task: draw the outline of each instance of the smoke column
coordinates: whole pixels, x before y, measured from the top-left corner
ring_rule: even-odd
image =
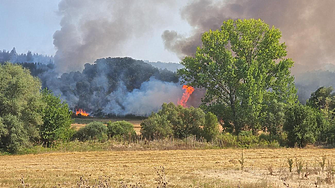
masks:
[[[164,16],[169,9],[175,5],[176,0],[165,0],[161,1],[153,0],[98,0],[62,0],[59,4],[59,9],[58,14],[62,16],[60,26],[62,28],[54,33],[54,45],[57,50],[55,57],[56,68],[58,72],[65,72],[82,70],[85,63],[92,63],[97,59],[102,57],[119,56],[126,56],[124,47],[131,40],[145,36],[150,36],[154,29],[166,23],[169,18],[168,16]]]
[[[186,20],[193,28],[191,36],[187,37],[183,36],[172,30],[166,30],[162,35],[166,49],[177,53],[180,58],[187,56],[191,56],[195,53],[196,47],[201,45],[201,34],[210,29],[214,30],[219,29],[223,21],[230,19],[247,19],[252,18],[264,20],[269,25],[280,29],[282,33],[282,41],[287,44],[288,57],[292,58],[295,62],[295,66],[292,70],[295,74],[316,69],[324,68],[328,65],[332,63],[335,58],[335,34],[334,36],[335,25],[333,21],[335,18],[335,1],[331,0],[324,0],[320,1],[312,0],[233,0],[226,1],[205,0],[196,0],[191,2],[181,10],[182,18]]]

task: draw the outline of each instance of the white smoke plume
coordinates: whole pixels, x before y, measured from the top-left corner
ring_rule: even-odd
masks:
[[[163,82],[152,78],[148,81],[143,83],[139,89],[136,89],[131,92],[127,92],[125,87],[121,84],[117,91],[113,92],[107,97],[110,102],[104,108],[103,112],[107,114],[109,113],[117,115],[124,115],[131,114],[139,116],[149,116],[152,112],[156,112],[160,109],[162,104],[165,103],[173,102],[174,104],[178,104],[178,100],[182,95],[183,92],[179,83]]]

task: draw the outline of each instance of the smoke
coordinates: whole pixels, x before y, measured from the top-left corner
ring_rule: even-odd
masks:
[[[109,101],[107,105],[104,107],[103,112],[106,114],[124,115],[131,114],[139,116],[149,116],[153,112],[158,111],[163,103],[167,103],[172,102],[177,105],[178,99],[182,94],[181,86],[177,83],[167,82],[163,82],[152,78],[148,81],[143,83],[139,89],[136,89],[131,92],[126,92],[126,87],[122,84],[118,87],[117,91],[112,93],[107,97]]]
[[[83,71],[64,73],[59,77],[57,73],[54,69],[50,69],[43,71],[37,75],[41,80],[43,86],[53,91],[55,95],[60,96],[62,100],[67,102],[72,110],[80,108],[88,112],[94,116],[117,115],[122,116],[128,115],[147,116],[154,112],[158,111],[163,103],[167,103],[172,102],[176,104],[183,94],[182,87],[179,82],[179,78],[176,73],[165,69],[158,69],[149,64],[139,60],[135,60],[131,58],[104,58],[96,60],[94,64],[85,64]],[[193,103],[189,103],[191,106]]]
[[[196,47],[201,45],[201,34],[206,31],[220,29],[222,22],[228,19],[247,19],[252,18],[264,20],[269,25],[280,29],[282,33],[282,41],[287,44],[288,57],[292,58],[295,62],[295,66],[292,70],[295,74],[311,70],[323,68],[329,64],[334,64],[335,53],[333,53],[335,49],[335,36],[333,32],[335,28],[333,21],[335,17],[335,11],[332,10],[335,5],[335,1],[331,0],[324,0],[320,1],[310,0],[239,0],[222,1],[210,0],[196,0],[191,2],[181,10],[182,18],[186,20],[193,28],[191,36],[183,36],[174,31],[166,30],[162,35],[166,49],[176,53],[181,58],[187,56],[191,56],[196,52]]]
[[[145,36],[150,36],[156,27],[158,27],[165,23],[169,18],[167,16],[163,16],[169,9],[175,5],[176,0],[165,0],[161,1],[153,0],[117,0],[113,1],[107,0],[62,0],[59,4],[59,13],[62,17],[60,25],[62,28],[54,33],[54,44],[57,50],[55,57],[56,67],[58,72],[67,72],[75,70],[82,70],[85,63],[90,63],[97,59],[102,57],[119,56],[125,56],[125,47],[129,41]]]

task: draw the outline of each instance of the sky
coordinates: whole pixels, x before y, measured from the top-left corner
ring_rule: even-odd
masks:
[[[56,30],[60,28],[59,24],[61,17],[56,13],[60,0],[52,0],[48,1],[44,0],[0,0],[0,21],[1,25],[0,36],[0,49],[10,50],[15,46],[18,53],[25,53],[29,50],[33,52],[49,55],[54,55],[55,51],[56,51],[53,44],[53,35]]]
[[[61,29],[60,23],[63,15],[58,11],[58,5],[62,0],[0,0],[0,21],[1,25],[0,36],[0,50],[5,50],[9,51],[15,46],[17,53],[25,53],[28,51],[45,55],[55,55],[57,50],[53,43],[53,36],[56,31]],[[179,62],[180,60],[175,53],[169,51],[164,48],[163,40],[161,36],[165,29],[169,29],[178,30],[178,32],[187,34],[191,28],[186,21],[181,19],[179,12],[181,6],[186,3],[178,3],[181,5],[171,7],[167,10],[171,12],[171,16],[167,19],[162,21],[163,23],[152,31],[145,35],[137,36],[130,41],[126,41],[127,44],[119,54],[111,53],[111,56],[127,56],[143,60],[169,62]]]
[[[10,50],[15,46],[18,53],[25,53],[29,50],[33,52],[48,55],[54,55],[57,68],[59,72],[65,72],[83,70],[85,63],[93,63],[97,58],[112,57],[130,57],[141,60],[168,62],[180,62],[183,57],[193,55],[197,47],[201,45],[201,34],[206,31],[219,29],[223,21],[230,19],[261,19],[271,26],[281,29],[282,37],[281,42],[285,42],[287,46],[288,57],[293,59],[295,63],[291,73],[295,74],[319,69],[330,70],[335,70],[335,34],[335,25],[332,21],[335,19],[334,0],[244,0],[108,0],[0,0],[0,49]]]

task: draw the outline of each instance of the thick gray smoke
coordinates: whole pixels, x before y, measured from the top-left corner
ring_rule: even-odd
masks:
[[[61,24],[61,29],[54,33],[54,44],[57,50],[55,57],[56,67],[59,72],[67,72],[75,70],[82,70],[85,63],[90,63],[101,57],[120,56],[126,56],[129,54],[124,54],[124,48],[127,43],[135,38],[146,36],[150,36],[154,29],[165,23],[170,17],[164,16],[171,6],[175,5],[176,0],[164,0],[160,1],[154,0],[90,0],[62,0],[59,5],[59,13],[62,17]]]
[[[158,111],[163,103],[173,102],[174,104],[178,104],[178,100],[182,96],[182,92],[180,84],[169,82],[163,82],[152,78],[148,81],[143,83],[139,89],[136,89],[131,92],[127,92],[126,88],[122,82],[119,88],[114,92],[108,95],[107,97],[109,101],[103,110],[103,113],[107,114],[124,115],[131,114],[139,116],[149,116],[153,112]]]
[[[162,37],[165,42],[165,47],[171,51],[175,52],[182,58],[187,55],[194,55],[196,47],[201,45],[201,35],[204,31],[219,29],[223,21],[230,19],[247,19],[252,18],[264,20],[267,24],[272,25],[281,30],[283,36],[281,40],[287,44],[288,57],[292,58],[295,62],[295,66],[292,70],[294,74],[317,69],[324,68],[329,64],[334,63],[335,55],[335,34],[334,36],[335,25],[333,21],[335,18],[335,1],[331,0],[324,0],[320,1],[312,0],[233,0],[226,1],[205,0],[194,0],[182,9],[181,13],[183,18],[193,27],[192,35],[188,37],[183,36],[174,31],[167,30],[163,33]]]
[[[147,116],[154,112],[158,111],[163,103],[167,103],[172,102],[177,105],[183,93],[182,86],[180,85],[178,76],[173,72],[166,69],[158,69],[149,64],[139,60],[135,60],[131,58],[104,58],[96,60],[94,64],[85,64],[84,68],[82,72],[75,72],[63,73],[59,78],[57,73],[52,69],[42,71],[37,76],[41,79],[43,86],[52,90],[54,94],[61,97],[61,99],[67,102],[72,110],[80,108],[90,113],[94,116],[116,115],[121,116],[130,115],[143,116]],[[191,101],[190,105],[197,104]]]

